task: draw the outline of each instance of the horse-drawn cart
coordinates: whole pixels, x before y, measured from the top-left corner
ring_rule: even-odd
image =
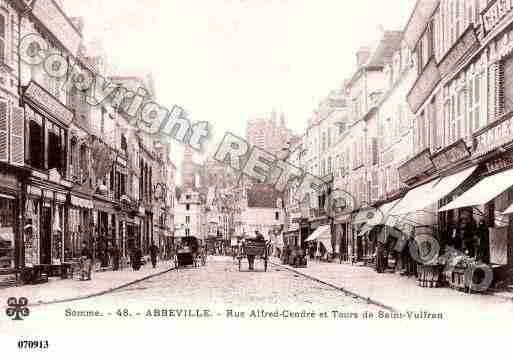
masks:
[[[264,261],[264,271],[267,271],[268,261],[269,246],[267,242],[253,239],[247,239],[243,244],[239,251],[238,258],[238,268],[241,272],[242,260],[246,256],[248,259],[248,264],[250,264],[250,256],[253,260],[260,259]],[[251,270],[251,264],[250,267]]]
[[[175,268],[190,266],[198,267],[200,265],[206,266],[206,255],[204,247],[199,239],[193,236],[186,236],[180,238],[176,246],[174,259],[175,263]]]

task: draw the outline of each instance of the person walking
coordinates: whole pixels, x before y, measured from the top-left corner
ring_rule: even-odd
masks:
[[[80,254],[81,256],[81,268],[80,279],[83,280],[91,280],[92,255],[92,254],[88,246],[86,241],[85,240],[82,242],[82,246]]]
[[[117,271],[119,270],[120,258],[120,252],[118,247],[116,243],[115,242],[111,249],[111,254],[113,269],[113,271]]]
[[[139,270],[141,266],[141,262],[142,254],[141,249],[136,245],[133,250],[132,252],[132,256],[131,261],[132,267],[134,271],[138,271]]]
[[[151,262],[153,268],[156,268],[157,262],[157,257],[159,252],[159,248],[152,241],[152,243],[149,248]]]

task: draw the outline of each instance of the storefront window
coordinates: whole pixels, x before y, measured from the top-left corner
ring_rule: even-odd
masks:
[[[25,211],[25,225],[23,231],[24,235],[25,255],[25,266],[29,267],[40,263],[40,204],[38,200],[34,199],[27,199]]]
[[[64,168],[63,153],[65,149],[65,139],[64,130],[58,126],[47,121],[48,141],[48,169],[56,168],[63,176],[64,174]]]
[[[13,269],[15,266],[15,256],[14,223],[14,206],[15,202],[14,199],[4,198],[0,198],[0,269]]]
[[[54,209],[51,232],[52,233],[51,254],[52,264],[58,264],[64,260],[63,255],[64,250],[63,245],[63,232],[64,214],[64,210],[63,205],[56,205]]]
[[[28,144],[29,164],[33,167],[39,169],[44,169],[44,157],[43,130],[42,117],[38,115],[33,113],[30,109],[27,108],[27,116],[29,119],[29,139]]]
[[[29,128],[28,127],[27,156],[27,162],[33,167],[39,169],[57,169],[61,175],[65,175],[66,141],[66,135],[65,130],[48,119],[44,120],[43,116],[32,110],[30,107],[26,106],[25,110]],[[47,161],[45,168],[45,156]]]

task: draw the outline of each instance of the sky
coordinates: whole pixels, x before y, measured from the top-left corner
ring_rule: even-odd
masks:
[[[360,46],[373,44],[380,36],[382,29],[403,30],[414,6],[415,0],[150,0],[107,1],[103,0],[64,0],[65,11],[71,16],[83,16],[85,21],[85,40],[101,39],[111,61],[124,75],[136,70],[151,71],[154,75],[158,102],[169,109],[175,104],[184,107],[189,113],[192,121],[209,121],[214,137],[207,145],[210,152],[214,150],[225,132],[229,131],[244,137],[246,121],[252,118],[266,116],[274,109],[285,112],[288,125],[296,134],[303,134],[308,119],[317,105],[331,90],[340,88],[344,80],[355,71],[355,53]],[[177,156],[181,152],[178,143],[175,147]]]

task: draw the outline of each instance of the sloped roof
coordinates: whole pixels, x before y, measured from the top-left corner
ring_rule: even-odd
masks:
[[[376,67],[383,66],[390,61],[394,53],[400,48],[403,37],[403,31],[391,31],[389,30],[384,32],[383,36],[377,45],[370,57],[366,65],[368,67]]]
[[[248,207],[269,208],[276,208],[276,204],[278,197],[278,192],[272,185],[266,184],[255,184],[247,190]]]

